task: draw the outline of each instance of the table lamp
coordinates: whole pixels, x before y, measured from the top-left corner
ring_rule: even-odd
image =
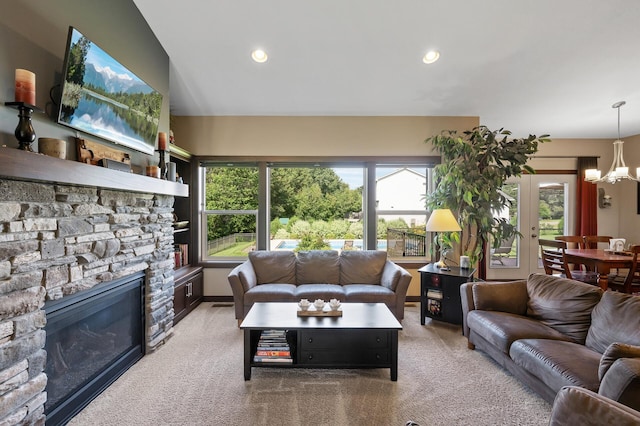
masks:
[[[440,233],[439,238],[439,244],[442,248],[442,241],[441,232],[450,232],[461,231],[461,228],[450,209],[434,209],[431,213],[426,225],[426,231],[431,232],[436,232]],[[444,260],[444,250],[440,249],[440,259],[436,266],[442,270],[449,270]]]

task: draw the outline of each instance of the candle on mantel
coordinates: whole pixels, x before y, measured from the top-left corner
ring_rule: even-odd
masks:
[[[162,151],[166,151],[167,149],[167,136],[166,132],[159,132],[158,139],[158,150]]]
[[[15,102],[23,102],[34,106],[36,102],[35,74],[30,71],[22,69],[15,69]]]

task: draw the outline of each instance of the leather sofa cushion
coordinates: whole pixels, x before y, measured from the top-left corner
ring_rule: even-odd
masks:
[[[472,288],[475,309],[489,311],[495,311],[506,312],[521,315],[526,315],[528,297],[526,280],[521,280],[504,283],[475,283]]]
[[[567,336],[545,325],[540,322],[526,317],[504,312],[472,310],[468,313],[467,318],[468,327],[480,336],[492,344],[507,355],[513,342],[519,339],[530,338],[559,339],[557,340],[570,340]]]
[[[640,297],[628,294],[610,291],[606,291],[599,302],[593,310],[592,315],[591,323],[586,340],[586,346],[602,354],[612,343],[617,342],[640,346]]]
[[[620,343],[612,343],[604,352],[601,358],[598,372],[599,378],[601,381],[612,364],[619,358],[640,358],[640,346],[629,345]]]
[[[393,291],[383,286],[379,285],[353,284],[352,285],[344,286],[344,290],[346,295],[346,301],[360,303],[384,303],[390,306],[395,306],[396,297]]]
[[[256,302],[270,302],[274,301],[283,302],[290,302],[297,301],[295,293],[296,286],[292,284],[283,284],[285,283],[275,284],[262,284],[252,288],[244,294],[244,304],[250,306]]]
[[[509,354],[514,363],[535,376],[553,391],[557,392],[564,386],[579,386],[597,392],[599,387],[599,380],[597,372],[600,358],[600,354],[587,348],[583,345],[566,341],[542,339],[521,339],[512,344]]]
[[[387,259],[387,255],[386,251],[370,250],[353,251],[349,250],[347,251],[342,251],[340,257],[340,284],[344,285],[351,284],[380,284],[383,270]]]
[[[328,302],[330,299],[335,298],[345,302],[345,291],[342,286],[335,284],[328,284],[319,283],[315,284],[307,284],[296,287],[294,294],[297,301],[304,298],[309,300],[311,302],[319,298]]]
[[[268,251],[261,250],[249,252],[248,256],[254,269],[257,279],[257,284],[281,283],[292,284],[296,284],[296,257],[294,251]]]
[[[591,312],[601,299],[602,291],[599,287],[572,280],[541,274],[531,274],[527,281],[527,289],[529,296],[527,308],[527,316],[540,321],[546,325],[568,336],[575,342],[584,344],[591,322]]]
[[[313,250],[311,251],[301,251],[297,253],[296,272],[296,281],[298,285],[314,283],[319,283],[338,284],[340,277],[340,269],[339,252],[334,250]]]

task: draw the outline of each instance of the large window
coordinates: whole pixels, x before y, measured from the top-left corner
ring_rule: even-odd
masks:
[[[422,261],[428,251],[424,229],[427,216],[425,197],[430,188],[431,172],[427,162],[421,164],[407,163],[382,164],[378,162],[256,162],[251,164],[227,161],[223,162],[202,162],[202,199],[201,220],[202,238],[201,261],[227,261],[245,259],[251,250],[299,250],[322,249],[349,250],[373,249],[386,250],[392,259],[412,258]]]

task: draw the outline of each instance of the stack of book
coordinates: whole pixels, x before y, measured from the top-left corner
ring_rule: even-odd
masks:
[[[263,330],[259,339],[256,352],[254,358],[254,362],[267,363],[292,363],[291,350],[286,338],[286,330]]]

